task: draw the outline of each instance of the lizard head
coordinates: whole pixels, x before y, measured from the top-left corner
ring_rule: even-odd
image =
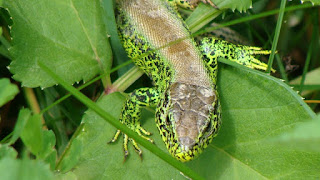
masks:
[[[192,159],[202,152],[202,151],[211,141],[217,133],[220,124],[219,107],[218,99],[215,91],[210,87],[206,87],[176,82],[171,85],[168,94],[169,98],[165,98],[168,102],[168,110],[166,114],[166,124],[170,126],[171,131],[166,132],[167,139],[165,141],[168,149],[172,155],[181,161],[188,161]]]

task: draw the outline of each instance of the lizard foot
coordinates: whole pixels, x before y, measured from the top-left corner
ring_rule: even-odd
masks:
[[[248,51],[250,55],[266,55],[271,54],[271,51],[269,50],[263,50],[262,48],[258,47],[250,46],[246,46],[248,47]],[[268,66],[267,64],[263,63],[259,60],[255,58],[251,58],[251,65],[248,65],[252,68],[255,69],[266,70]],[[272,72],[276,72],[275,71],[272,67],[271,70]]]
[[[124,141],[123,141],[124,159],[124,163],[129,155],[128,146],[128,141],[130,140],[134,148],[134,149],[139,155],[142,161],[142,152],[141,148],[138,145],[135,140],[127,136],[126,134],[122,133],[123,135]],[[134,130],[140,137],[141,137],[151,142],[151,143],[155,143],[154,142],[151,138],[147,137],[145,137],[151,135],[151,133],[147,131],[144,128],[140,127],[139,127]],[[120,129],[119,131],[118,129],[115,134],[111,140],[107,143],[110,144],[116,142],[118,138],[121,133]]]

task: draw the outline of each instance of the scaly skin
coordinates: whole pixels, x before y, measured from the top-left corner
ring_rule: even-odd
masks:
[[[183,162],[192,160],[202,152],[217,134],[221,123],[221,111],[217,89],[217,58],[222,57],[251,68],[266,69],[267,65],[254,58],[254,54],[268,54],[270,51],[263,51],[259,48],[232,44],[225,41],[212,38],[205,38],[197,45],[190,36],[190,31],[177,12],[174,0],[168,0],[169,4],[163,0],[117,0],[117,18],[119,34],[125,49],[134,62],[138,66],[153,80],[155,87],[138,89],[131,93],[122,110],[120,121],[144,138],[152,142],[151,138],[145,137],[151,134],[140,126],[140,108],[147,106],[156,106],[156,114],[155,121],[163,141],[172,156]],[[124,134],[124,145],[125,157],[128,157],[128,140],[132,142],[135,149],[141,156],[142,152],[135,141]],[[185,2],[178,0],[179,4],[191,9],[199,0],[190,0]],[[121,132],[118,130],[111,142],[116,141]],[[141,56],[151,51],[146,57]]]
[[[216,7],[212,2],[211,0],[166,0],[170,3],[175,4],[181,7],[188,9],[192,9],[196,6],[197,6],[199,2],[201,2],[209,4],[214,7]]]

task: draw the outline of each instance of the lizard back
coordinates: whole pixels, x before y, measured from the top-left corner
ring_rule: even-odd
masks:
[[[120,0],[119,3],[122,9],[130,19],[130,22],[137,32],[142,35],[149,43],[152,49],[159,49],[159,53],[161,54],[163,60],[169,63],[175,71],[173,81],[208,87],[210,86],[210,81],[205,69],[205,66],[202,61],[200,52],[198,50],[194,41],[190,37],[190,33],[186,28],[183,22],[172,7],[165,4],[161,1],[137,0]]]

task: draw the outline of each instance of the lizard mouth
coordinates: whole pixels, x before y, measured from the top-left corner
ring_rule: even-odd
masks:
[[[195,143],[195,141],[189,137],[182,137],[180,138],[179,139],[180,143],[180,147],[182,151],[182,152],[186,152],[192,149]]]

